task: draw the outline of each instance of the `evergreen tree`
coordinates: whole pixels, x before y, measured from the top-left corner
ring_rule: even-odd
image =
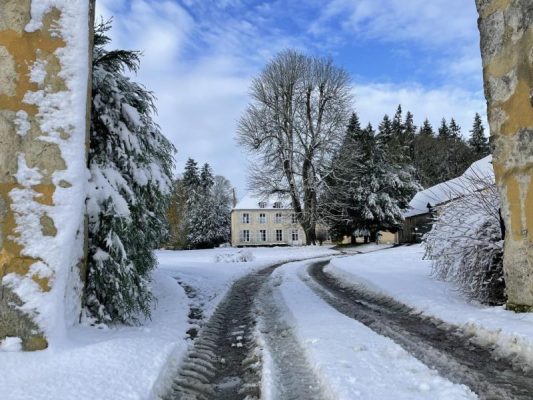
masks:
[[[448,126],[445,118],[442,118],[440,128],[439,126],[438,133],[438,137],[442,139],[447,139],[450,135],[450,130]]]
[[[434,133],[433,128],[428,119],[426,118],[421,128],[420,127],[419,135],[424,136],[430,137],[434,136]]]
[[[419,188],[414,177],[414,168],[408,163],[398,161],[391,153],[395,143],[389,139],[392,126],[387,116],[380,126],[380,132],[377,136],[370,124],[361,131],[357,118],[352,116],[346,133],[346,137],[332,168],[333,172],[326,181],[327,191],[323,199],[327,211],[328,223],[334,237],[339,238],[354,231],[367,232],[374,238],[379,229],[398,229],[403,218],[402,211]]]
[[[408,156],[410,161],[414,164],[414,142],[416,134],[417,127],[414,123],[414,117],[412,113],[408,111],[405,120],[403,128],[404,133],[403,138],[403,143],[402,141],[403,146],[407,151]]]
[[[206,193],[210,191],[214,183],[214,178],[212,170],[209,164],[207,163],[206,162],[202,168],[200,176],[200,183],[202,188],[205,192]]]
[[[332,159],[328,174],[325,179],[326,183],[325,193],[321,196],[322,209],[321,207],[322,218],[327,221],[331,237],[336,240],[340,240],[345,236],[351,236],[355,228],[353,221],[349,213],[353,207],[352,188],[352,182],[362,171],[362,151],[364,147],[364,137],[357,114],[353,112],[348,123],[344,139],[340,148]]]
[[[468,143],[475,155],[476,159],[480,159],[490,154],[490,147],[487,139],[484,134],[484,129],[480,115],[476,112],[473,124],[472,130],[470,130],[471,135]]]
[[[231,193],[231,187],[229,181],[222,177],[214,177],[211,167],[206,162],[199,173],[197,163],[189,158],[185,168],[183,180],[187,195],[186,208],[187,244],[188,248],[210,248],[229,241],[230,226]]]
[[[184,172],[183,177],[183,184],[187,191],[195,189],[200,185],[200,178],[198,169],[197,162],[191,158],[189,158],[186,163]]]
[[[398,105],[397,110],[395,114],[391,124],[391,128],[392,136],[397,140],[402,137],[404,130],[402,111],[402,109],[401,105]]]
[[[378,127],[378,134],[376,138],[378,142],[381,146],[388,146],[393,139],[393,134],[392,123],[388,115],[385,114],[382,121]]]
[[[212,195],[214,199],[214,210],[213,217],[214,221],[213,225],[214,229],[214,244],[219,245],[230,241],[231,219],[230,215],[233,204],[233,200],[231,183],[225,178],[221,176],[215,176],[212,191]]]
[[[457,140],[461,138],[461,129],[460,127],[453,118],[451,118],[449,128],[449,134],[451,138]]]
[[[142,315],[149,317],[153,297],[150,291],[151,270],[157,265],[153,251],[167,236],[167,227],[165,215],[171,189],[174,147],[162,134],[152,118],[156,110],[152,93],[125,75],[129,72],[135,72],[139,67],[139,52],[118,50],[110,51],[105,48],[110,41],[106,34],[111,27],[107,22],[97,26],[94,39],[91,122],[89,160],[90,178],[87,205],[89,219],[88,230],[88,265],[89,269],[84,301],[87,312],[99,322],[136,323]]]
[[[416,171],[416,175],[421,185],[426,188],[438,183],[438,175],[440,159],[438,153],[440,148],[439,145],[440,143],[435,136],[432,126],[427,118],[426,118],[417,135],[415,135],[414,142],[414,155],[413,160]]]

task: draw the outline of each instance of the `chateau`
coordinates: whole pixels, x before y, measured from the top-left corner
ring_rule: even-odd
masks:
[[[289,202],[283,199],[277,198],[267,198],[261,199],[248,195],[236,204],[231,213],[231,228],[232,246],[261,246],[284,245],[301,245],[305,244],[305,235],[303,230],[296,218],[296,215],[290,206]]]

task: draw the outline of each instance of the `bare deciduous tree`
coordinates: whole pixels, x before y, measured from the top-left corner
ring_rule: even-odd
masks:
[[[350,81],[348,73],[343,69],[335,66],[331,60],[317,57],[310,57],[293,50],[286,50],[277,55],[253,81],[251,89],[252,100],[239,124],[238,133],[238,142],[252,154],[252,163],[249,185],[259,195],[281,194],[290,197],[293,207],[306,235],[306,244],[315,244],[316,238],[315,230],[317,219],[317,193],[322,181],[321,174],[343,134],[349,114],[351,104]]]

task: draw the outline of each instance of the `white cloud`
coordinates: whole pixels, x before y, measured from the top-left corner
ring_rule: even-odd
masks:
[[[477,18],[474,2],[462,0],[358,0],[331,0],[324,8],[319,19],[311,25],[310,30],[316,33],[324,32],[332,21],[336,20],[344,30],[356,33],[363,37],[384,41],[395,42],[408,40],[422,43],[433,47],[443,45],[447,45],[456,41],[462,42],[475,38],[477,34],[475,22]]]

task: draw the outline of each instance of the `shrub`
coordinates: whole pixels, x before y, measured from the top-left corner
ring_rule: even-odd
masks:
[[[255,258],[253,254],[250,250],[240,250],[234,253],[219,254],[215,256],[215,262],[220,263],[230,263],[247,262],[252,262]]]
[[[438,279],[455,283],[460,291],[470,300],[476,300],[485,304],[497,305],[505,303],[506,298],[503,268],[503,241],[500,221],[499,206],[499,197],[492,177],[476,176],[462,182],[463,188],[462,195],[457,199],[437,209],[437,215],[432,230],[424,236],[424,240],[426,248],[426,258],[433,261],[432,274]]]

